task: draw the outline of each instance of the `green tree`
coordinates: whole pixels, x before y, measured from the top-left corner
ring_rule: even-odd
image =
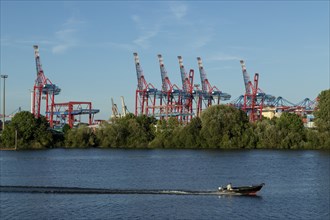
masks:
[[[306,132],[306,142],[304,146],[305,149],[322,149],[321,137],[320,134],[322,134],[315,129],[307,129]]]
[[[174,140],[175,138],[174,134],[178,132],[180,129],[180,124],[177,118],[173,117],[171,117],[167,120],[159,120],[157,123],[156,127],[155,138],[150,142],[149,146],[152,148],[173,148],[177,147],[177,145]]]
[[[305,139],[305,132],[303,122],[299,116],[295,114],[286,112],[283,112],[281,116],[276,122],[276,127],[278,131],[278,137],[280,141],[280,146],[278,146],[278,147],[287,149],[294,148],[294,149],[303,147]]]
[[[96,130],[96,134],[95,134],[100,147],[104,148],[115,147],[115,142],[117,134],[116,133],[115,126],[106,122],[107,123],[102,123],[99,129]]]
[[[15,147],[15,133],[17,130],[17,145],[18,149],[39,149],[52,146],[52,133],[50,132],[49,125],[45,117],[41,115],[37,120],[34,115],[27,111],[23,111],[18,113],[12,118],[11,122],[5,128],[2,135],[2,141],[5,147]]]
[[[309,133],[308,139],[309,143],[309,145],[315,147],[313,148],[330,149],[330,91],[329,89],[321,92],[318,96],[318,104],[316,109],[318,109],[314,111],[315,120],[315,124],[318,132]]]
[[[65,147],[68,148],[82,148],[93,147],[97,145],[96,138],[96,136],[92,130],[88,127],[84,125],[76,128],[73,128],[67,131],[67,132],[65,135]]]
[[[270,119],[264,119],[261,121],[259,121],[254,124],[254,133],[256,137],[257,142],[256,145],[257,148],[266,148],[268,149],[277,148],[281,145],[278,130],[275,125],[275,123],[276,119],[268,120]]]
[[[201,136],[202,122],[200,118],[199,117],[195,117],[184,127],[180,133],[178,143],[182,142],[182,147],[187,148],[197,148],[201,147]]]
[[[130,138],[135,140],[135,144],[133,146],[145,148],[146,147],[148,147],[149,142],[153,140],[155,138],[156,126],[157,121],[155,117],[150,117],[143,115],[141,116],[137,116],[134,121],[129,122],[135,124],[136,124],[135,129],[134,129],[133,125],[131,126],[130,124],[130,131],[131,135]]]
[[[317,107],[318,110],[315,111],[314,114],[316,118],[315,123],[317,127],[320,132],[326,132],[324,131],[330,132],[330,90],[324,90],[319,94],[318,99],[319,99]]]
[[[154,139],[155,133],[155,126],[156,120],[154,117],[140,116],[135,116],[132,114],[128,114],[126,117],[120,118],[112,119],[110,123],[104,123],[101,127],[96,133],[97,138],[101,146],[102,147],[137,148],[147,148],[150,141]]]
[[[202,123],[201,134],[205,141],[204,140],[201,147],[212,148],[243,148],[245,147],[242,141],[242,136],[246,130],[249,126],[248,116],[242,111],[231,106],[221,105],[215,105],[207,108],[202,114],[201,119]]]

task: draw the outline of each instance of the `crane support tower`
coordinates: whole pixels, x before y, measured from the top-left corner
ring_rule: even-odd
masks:
[[[34,84],[33,90],[32,111],[32,115],[33,113],[36,118],[40,118],[41,105],[42,99],[45,99],[46,103],[46,118],[50,123],[51,128],[53,125],[53,116],[52,112],[55,100],[54,101],[55,95],[59,94],[61,90],[59,87],[54,84],[46,77],[42,68],[39,52],[39,48],[37,44],[33,46],[34,50],[36,66],[37,77]]]
[[[244,95],[240,95],[240,96],[230,102],[230,105],[235,107],[239,109],[243,109],[242,108],[244,104]]]
[[[53,113],[56,117],[57,118],[56,122],[56,126],[62,127],[64,124],[68,124],[71,129],[74,125],[74,123],[78,123],[81,121],[74,118],[77,116],[86,115],[87,113],[88,117],[88,125],[92,125],[94,117],[95,114],[99,112],[98,108],[97,110],[92,108],[92,103],[90,102],[70,101],[71,102],[61,103],[55,103],[54,105],[54,109]]]

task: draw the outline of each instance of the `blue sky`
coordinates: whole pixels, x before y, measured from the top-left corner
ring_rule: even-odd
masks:
[[[314,99],[321,91],[329,88],[329,1],[148,1],[19,1],[1,1],[1,74],[9,74],[6,84],[6,113],[10,113],[19,107],[25,110],[30,110],[30,91],[33,87],[36,76],[33,45],[39,45],[41,60],[45,74],[54,83],[61,87],[62,91],[56,98],[56,102],[77,101],[93,101],[93,107],[102,111],[94,119],[108,119],[111,114],[111,96],[120,107],[120,96],[124,96],[129,111],[134,113],[134,101],[137,82],[133,56],[133,52],[138,52],[146,80],[160,89],[161,79],[157,54],[162,54],[170,80],[181,87],[179,66],[177,56],[182,55],[186,70],[195,69],[195,83],[200,83],[196,57],[200,56],[203,60],[205,70],[211,84],[232,95],[232,100],[245,92],[239,59],[244,59],[251,78],[256,71],[260,74],[259,85],[266,93],[286,98],[295,104],[307,97]]]

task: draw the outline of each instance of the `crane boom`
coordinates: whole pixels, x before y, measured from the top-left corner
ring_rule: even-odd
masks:
[[[167,72],[164,65],[163,59],[161,54],[158,54],[158,56],[160,67],[161,74],[162,86],[162,91],[164,91],[164,92],[168,90],[168,86],[166,80],[167,82],[168,77]]]
[[[246,69],[245,62],[242,60],[240,60],[240,62],[242,69],[244,83],[245,87],[245,91],[247,94],[251,94],[251,90],[249,86],[249,83],[250,79],[249,74],[248,74]]]
[[[144,78],[144,74],[142,68],[141,69],[139,58],[137,53],[135,52],[134,54],[133,52],[135,63],[137,75],[138,87],[139,90],[143,90],[143,82],[142,78]]]
[[[200,74],[201,81],[202,85],[202,90],[203,92],[207,92],[208,88],[207,87],[207,80],[208,82],[207,78],[206,73],[203,67],[202,59],[199,57],[197,57],[198,63]]]
[[[112,116],[110,117],[115,118],[120,117],[118,111],[117,105],[114,103],[113,98],[111,98],[112,110]]]
[[[186,92],[188,91],[187,84],[188,83],[186,83],[188,79],[183,63],[182,57],[180,56],[178,56],[179,63],[181,75],[182,83],[183,90]]]
[[[121,96],[122,108],[122,117],[125,117],[127,113],[126,109],[127,111],[127,108],[125,104],[124,98],[125,97]]]
[[[39,54],[39,50],[38,45],[35,45],[33,46],[34,50],[36,66],[36,70],[37,74],[36,83],[37,86],[41,86],[45,84],[46,84],[47,79],[46,78],[42,69],[42,67]]]

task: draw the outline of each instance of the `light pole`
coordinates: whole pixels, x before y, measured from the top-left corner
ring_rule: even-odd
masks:
[[[3,124],[2,129],[4,132],[5,126],[5,79],[8,78],[8,75],[0,75],[0,77],[4,79],[3,88]]]

